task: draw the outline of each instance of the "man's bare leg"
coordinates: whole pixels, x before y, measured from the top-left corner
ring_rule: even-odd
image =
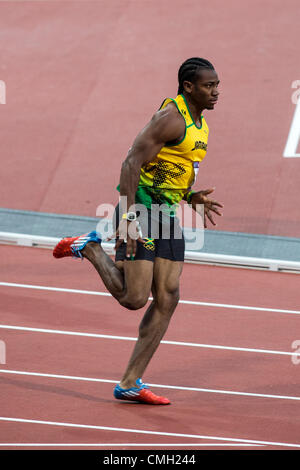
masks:
[[[156,258],[154,263],[153,284],[152,288],[154,300],[147,310],[141,322],[139,329],[139,336],[130,359],[124,375],[119,385],[125,389],[136,386],[136,382],[137,378],[141,378],[146,368],[158,347],[168,327],[171,317],[175,310],[179,300],[179,279],[182,271],[183,263],[160,258]]]
[[[104,251],[100,244],[93,242],[88,242],[81,252],[84,258],[88,259],[94,266],[108,290],[117,301],[123,306],[129,309],[137,309],[141,308],[147,303],[151,289],[153,274],[153,262],[145,260],[125,261],[115,263]]]

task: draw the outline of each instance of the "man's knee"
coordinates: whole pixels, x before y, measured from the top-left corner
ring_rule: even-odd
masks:
[[[175,288],[164,290],[159,290],[157,293],[155,300],[159,310],[163,313],[167,315],[172,315],[179,302],[179,288],[178,286],[174,287]]]
[[[137,294],[133,296],[127,296],[125,297],[119,301],[122,306],[130,310],[137,310],[143,308],[146,304],[148,300],[148,295],[142,294]]]

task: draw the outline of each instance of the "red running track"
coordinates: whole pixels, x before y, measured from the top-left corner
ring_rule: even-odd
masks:
[[[40,448],[49,448],[49,444],[74,445],[78,448],[85,443],[85,448],[126,449],[158,448],[159,444],[171,449],[239,449],[287,449],[300,447],[298,414],[300,404],[298,367],[294,362],[292,343],[296,340],[300,313],[297,304],[297,290],[299,279],[297,275],[186,264],[182,275],[181,300],[164,340],[147,369],[144,379],[158,393],[164,394],[172,400],[171,406],[158,407],[115,401],[112,395],[113,386],[121,377],[133,347],[143,309],[137,312],[127,311],[108,295],[97,274],[89,263],[76,260],[55,260],[48,250],[2,246],[0,250],[4,264],[1,276],[1,312],[0,339],[6,347],[6,364],[1,364],[0,380],[1,396],[8,397],[0,404],[0,448],[22,448],[19,444],[39,444]],[[47,287],[54,290],[37,289],[32,286]]]
[[[188,57],[198,55],[210,58],[216,66],[222,82],[222,98],[215,112],[207,116],[211,132],[208,154],[199,176],[199,189],[216,185],[216,197],[224,203],[227,213],[217,227],[224,230],[298,237],[300,229],[297,204],[289,204],[299,198],[298,159],[284,159],[282,155],[295,107],[291,100],[291,83],[298,78],[298,0],[287,0],[283,10],[281,0],[241,2],[230,0],[222,10],[217,0],[204,5],[197,2],[148,2],[117,0],[108,2],[81,2],[1,2],[0,22],[3,39],[1,43],[1,80],[7,84],[7,103],[1,107],[0,134],[5,163],[0,191],[1,206],[17,209],[95,216],[98,203],[116,201],[120,166],[134,138],[165,97],[176,93],[176,75],[179,64]],[[71,260],[53,260],[49,251],[0,246],[2,264],[0,346],[6,346],[6,361],[0,372],[1,402],[0,448],[13,448],[2,444],[36,443],[47,448],[45,444],[83,444],[125,449],[160,444],[167,446],[182,444],[187,448],[233,448],[262,445],[266,448],[296,448],[300,445],[298,420],[299,394],[298,368],[292,361],[292,343],[298,339],[298,277],[294,275],[202,266],[186,265],[182,277],[181,298],[193,303],[180,303],[163,342],[143,378],[172,399],[171,407],[151,407],[114,401],[112,394],[113,384],[120,379],[131,351],[142,312],[129,312],[118,305],[111,297],[55,290],[58,288],[107,292],[90,265]],[[54,290],[33,289],[32,285],[50,287]],[[278,67],[278,57],[284,58],[282,67]],[[33,186],[32,175],[40,175]]]
[[[293,82],[299,80],[299,0],[252,0],[227,0],[226,8],[217,0],[207,2],[174,0],[113,0],[109,1],[78,0],[38,2],[0,2],[1,57],[0,80],[6,83],[7,91],[6,105],[0,105],[0,135],[2,160],[0,194],[1,207],[95,217],[98,204],[118,202],[118,194],[115,189],[119,181],[121,165],[134,139],[166,97],[177,94],[177,69],[186,58],[195,56],[206,57],[214,63],[221,81],[220,98],[215,110],[203,113],[210,129],[207,155],[201,165],[195,189],[216,187],[215,198],[224,204],[224,216],[218,223],[218,230],[299,237],[300,226],[298,205],[289,201],[299,201],[299,158],[282,158],[295,111]],[[38,175],[33,185],[33,175]]]

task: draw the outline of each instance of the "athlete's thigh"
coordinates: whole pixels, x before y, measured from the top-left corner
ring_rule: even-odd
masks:
[[[164,292],[169,293],[174,293],[178,291],[180,278],[182,272],[183,266],[183,261],[175,261],[164,258],[157,257],[154,262],[153,281],[153,289],[157,295]]]
[[[151,291],[151,287],[153,279],[153,273],[154,265],[153,261],[145,260],[126,260],[124,261],[119,261],[117,265],[119,269],[122,268],[124,273],[127,295],[130,297],[143,297],[148,298]],[[123,263],[123,266],[120,265]]]

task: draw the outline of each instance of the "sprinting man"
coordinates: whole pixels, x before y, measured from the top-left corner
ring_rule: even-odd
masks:
[[[199,58],[192,58],[185,61],[180,67],[178,73],[178,95],[175,99],[167,98],[146,126],[137,136],[122,165],[119,184],[120,202],[115,212],[116,230],[116,253],[115,262],[106,254],[101,246],[101,240],[96,231],[80,236],[62,239],[53,250],[54,257],[59,258],[70,256],[87,259],[93,264],[109,292],[124,307],[131,310],[136,310],[145,306],[152,291],[153,300],[144,315],[139,327],[139,335],[125,372],[120,382],[114,389],[114,398],[124,400],[131,400],[156,405],[169,405],[171,400],[154,394],[141,380],[146,368],[158,347],[168,327],[170,320],[179,300],[179,281],[183,266],[185,243],[176,213],[176,206],[183,199],[195,209],[200,203],[204,208],[204,227],[207,227],[207,219],[215,226],[214,214],[222,215],[219,210],[223,205],[208,197],[214,190],[191,191],[199,166],[207,151],[208,127],[202,113],[204,109],[212,110],[217,102],[219,79],[214,67],[209,61]],[[137,208],[142,205],[146,208],[140,221]],[[152,209],[158,205],[164,209],[158,213]],[[169,227],[169,236],[165,236],[164,227]],[[153,227],[157,234],[153,238]]]

